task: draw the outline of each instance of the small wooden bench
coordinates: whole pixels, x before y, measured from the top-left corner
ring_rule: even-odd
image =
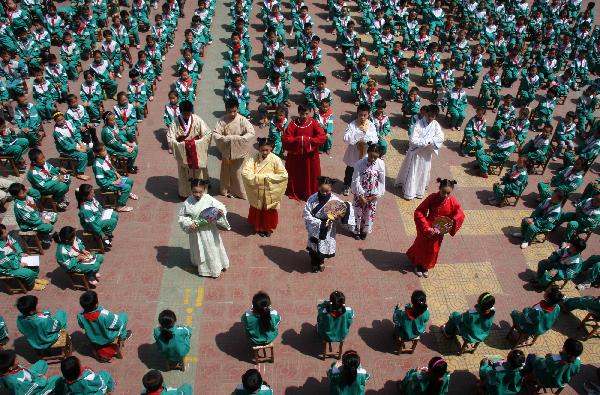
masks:
[[[20,175],[20,171],[15,160],[14,160],[13,156],[1,155],[0,156],[0,163],[8,172],[8,174],[13,174],[13,175],[18,177]]]
[[[110,191],[106,190],[108,191],[101,191],[100,193],[103,201],[102,205],[106,208],[116,209],[118,205],[119,192],[115,191]]]
[[[4,286],[9,294],[25,293],[26,294],[28,290],[25,284],[21,279],[13,277],[8,276],[0,275],[0,281]]]
[[[339,360],[341,357],[343,353],[343,349],[344,341],[339,342],[331,342],[323,341],[323,346],[322,359],[324,360],[329,357],[332,357]],[[333,344],[335,343],[339,344],[338,345],[338,349],[335,353],[333,350]]]
[[[274,347],[272,343],[264,346],[256,346],[252,347],[254,356],[254,363],[258,364],[259,363],[266,363],[264,362],[274,363]]]
[[[597,335],[597,333],[600,328],[600,321],[597,316],[590,312],[584,318],[580,323],[579,328],[585,329],[586,333],[583,339],[585,341],[592,337]],[[587,328],[589,325],[591,328],[588,332]]]
[[[82,240],[87,249],[92,252],[103,253],[105,252],[105,248],[104,243],[102,239],[99,235],[90,232],[84,231],[82,234]]]
[[[74,174],[76,173],[77,165],[77,159],[61,155],[58,159],[58,161],[59,167],[63,168],[70,174]]]
[[[123,358],[122,354],[122,350],[124,347],[124,343],[120,336],[117,337],[117,338],[110,343],[110,345],[114,347],[116,352],[114,357],[118,359],[122,359]],[[94,356],[97,360],[101,360],[97,352],[98,345],[91,343],[92,348],[92,352]]]
[[[46,361],[61,361],[65,358],[71,355],[72,351],[72,344],[70,336],[65,329],[61,329],[59,337],[55,343],[49,348],[40,350],[36,350],[37,355],[42,359]]]
[[[410,340],[403,340],[402,338],[398,338],[399,346],[398,350],[398,354],[413,354],[420,340],[420,336],[415,338]],[[405,346],[409,343],[411,343],[409,347]]]
[[[506,339],[510,339],[513,333],[517,333],[516,341],[515,343],[515,347],[519,347],[530,346],[534,345],[540,335],[535,335],[531,336],[527,334],[523,333],[517,328],[514,323],[511,328],[506,337]],[[526,341],[531,337],[531,342]]]
[[[90,290],[92,287],[90,283],[89,282],[87,275],[85,273],[71,272],[67,272],[72,284],[72,288],[76,290],[80,290],[85,291]]]
[[[37,231],[20,231],[19,234],[20,237],[23,241],[25,245],[26,253],[30,255],[43,255],[44,252],[41,241]]]
[[[58,205],[57,203],[52,196],[53,195],[42,195],[40,199],[40,205],[42,209],[47,211],[58,212]]]

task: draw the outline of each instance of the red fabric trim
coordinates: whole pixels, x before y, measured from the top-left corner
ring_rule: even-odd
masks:
[[[540,306],[544,312],[552,312],[555,308],[557,306],[552,306],[548,305],[548,304],[545,300],[541,300],[543,301],[540,301]]]
[[[101,312],[101,310],[97,310],[97,311],[86,313],[83,314],[84,318],[91,321],[96,321],[98,318]]]
[[[186,140],[185,143],[185,148],[187,164],[191,169],[198,169],[199,167],[198,163],[198,159],[196,147],[196,140]]]

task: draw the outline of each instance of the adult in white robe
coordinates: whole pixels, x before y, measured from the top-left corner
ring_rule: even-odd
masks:
[[[431,164],[433,154],[437,155],[444,141],[444,135],[441,127],[435,119],[439,111],[436,105],[432,105],[427,109],[425,117],[417,121],[410,136],[408,151],[395,181],[395,185],[402,188],[404,198],[410,200],[416,197],[420,199],[424,196],[430,180]]]
[[[220,202],[205,192],[199,197],[195,194],[189,197],[183,202],[179,211],[178,221],[180,226],[189,236],[191,261],[193,265],[197,266],[199,275],[203,276],[216,278],[229,267],[229,260],[220,235],[217,226],[230,230],[230,226],[226,218],[227,211],[225,206]],[[221,217],[215,222],[209,222],[200,216],[202,211],[213,206],[222,212]],[[204,190],[207,188],[203,186]]]
[[[354,170],[353,166],[359,160],[367,156],[367,148],[368,144],[373,144],[377,143],[378,139],[377,131],[375,125],[368,119],[370,112],[369,107],[365,105],[360,105],[357,110],[357,118],[348,125],[344,135],[343,139],[347,146],[343,157],[343,161],[346,165],[344,180],[344,195],[347,196],[349,194]]]

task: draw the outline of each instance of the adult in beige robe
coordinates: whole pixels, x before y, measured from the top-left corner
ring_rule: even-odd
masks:
[[[190,179],[195,178],[207,180],[208,178],[207,162],[208,158],[208,151],[211,141],[212,132],[204,121],[198,116],[193,113],[193,105],[188,101],[183,101],[180,105],[180,114],[170,126],[167,135],[169,150],[174,156],[178,164],[178,193],[181,198],[186,198],[191,194]]]
[[[248,198],[250,205],[248,217],[248,222],[254,226],[256,232],[263,237],[269,237],[278,224],[278,215],[277,210],[285,193],[287,187],[288,175],[282,160],[276,155],[272,153],[273,143],[265,138],[259,138],[259,153],[248,158],[244,163],[242,171],[242,175]]]
[[[251,123],[244,117],[238,113],[238,104],[237,100],[231,100],[226,103],[226,115],[220,120],[219,120],[213,133],[213,138],[221,156],[220,189],[220,194],[229,197],[234,196],[243,199],[247,199],[241,174],[243,162],[247,158],[252,146],[252,143],[255,137],[255,132]]]

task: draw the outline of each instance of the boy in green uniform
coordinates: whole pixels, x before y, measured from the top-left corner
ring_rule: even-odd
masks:
[[[239,108],[238,110],[241,115],[249,119],[251,113],[249,109],[250,99],[250,93],[248,88],[243,82],[243,77],[239,74],[235,74],[231,77],[232,81],[231,85],[225,88],[223,99],[225,103],[233,99],[233,100],[237,101]]]
[[[527,171],[528,162],[527,158],[522,156],[518,158],[517,163],[510,168],[498,183],[495,183],[493,187],[494,197],[489,197],[488,202],[493,205],[497,205],[502,203],[505,197],[520,197],[528,183],[528,169]]]
[[[92,291],[86,291],[80,297],[79,301],[83,311],[78,313],[77,318],[79,327],[84,330],[86,336],[98,352],[99,357],[108,360],[114,355],[114,351],[110,345],[119,336],[123,342],[131,337],[132,331],[127,329],[128,316],[123,311],[115,315],[98,304],[98,298],[96,292]],[[105,350],[109,348],[113,352]]]
[[[75,159],[76,163],[76,167],[75,171],[76,177],[82,180],[87,181],[90,177],[84,174],[92,151],[90,146],[83,142],[79,129],[72,125],[70,121],[66,121],[64,114],[62,112],[58,112],[53,115],[55,125],[53,135],[56,148],[60,155]]]
[[[284,154],[282,142],[282,136],[287,128],[288,124],[288,120],[286,116],[287,113],[285,107],[279,107],[276,109],[275,116],[270,120],[269,127],[269,131],[268,138],[273,144],[273,153],[282,158]]]
[[[586,232],[590,232],[595,230],[600,222],[600,193],[596,193],[593,197],[581,200],[575,204],[576,210],[575,212],[562,212],[559,222],[560,223],[568,222],[567,228],[563,237],[563,244],[568,242],[579,233]]]
[[[456,312],[451,313],[446,324],[441,327],[442,332],[447,338],[451,339],[457,336],[461,336],[466,343],[479,343],[484,341],[489,335],[495,314],[494,306],[496,301],[492,294],[485,292],[479,296],[477,303],[474,308],[462,313]]]
[[[232,57],[231,61],[226,62],[223,67],[225,72],[224,77],[225,88],[226,87],[230,86],[232,83],[233,76],[237,74],[242,77],[242,82],[246,83],[247,77],[247,66],[241,60],[241,54],[239,50],[232,52]]]
[[[96,131],[91,122],[88,114],[83,105],[79,104],[78,97],[72,93],[67,96],[67,109],[65,113],[65,118],[81,135],[82,141],[87,144],[92,143],[96,143],[97,141]]]
[[[518,90],[518,96],[520,97],[519,104],[523,107],[528,107],[535,98],[536,93],[540,86],[541,80],[537,72],[537,66],[533,65],[530,65],[526,72],[524,69],[521,74],[521,78],[520,83]]]
[[[186,326],[176,325],[176,316],[174,312],[170,310],[164,310],[159,314],[158,321],[160,326],[154,328],[153,335],[159,352],[167,361],[169,367],[174,365],[177,369],[184,370],[184,357],[190,352],[190,342],[192,331],[190,327]]]
[[[31,164],[30,170],[27,173],[27,178],[32,187],[29,192],[34,198],[38,199],[43,195],[51,195],[53,199],[58,203],[58,209],[65,210],[69,203],[66,197],[71,181],[65,169],[60,169],[55,167],[46,161],[45,157],[41,150],[32,147],[28,154]]]
[[[351,91],[352,95],[356,98],[361,87],[365,86],[369,80],[369,64],[366,55],[361,55],[356,63],[353,65],[351,73]]]
[[[393,101],[400,102],[405,99],[408,95],[410,82],[410,72],[407,66],[407,59],[401,58],[393,68],[389,72],[390,88]]]
[[[42,123],[42,120],[39,115],[36,106],[33,104],[28,102],[27,96],[21,93],[16,95],[17,104],[14,110],[14,121],[24,137],[27,139],[30,147],[35,147],[39,145],[39,136],[38,131]]]
[[[555,190],[551,197],[540,203],[532,213],[530,217],[523,218],[521,225],[521,231],[512,233],[512,237],[522,238],[521,249],[527,248],[529,244],[536,236],[538,234],[552,231],[557,225],[561,215],[562,209],[561,205],[564,198],[564,193],[559,190]]]
[[[265,127],[267,120],[267,109],[273,109],[283,105],[289,106],[288,97],[289,92],[281,81],[281,77],[278,73],[274,73],[267,81],[261,93],[261,96],[264,104],[259,107],[259,112],[261,112],[262,117],[261,124]]]
[[[52,346],[59,338],[62,330],[66,330],[67,324],[67,316],[65,310],[57,310],[52,318],[50,311],[46,310],[38,312],[38,297],[31,295],[26,295],[17,299],[16,306],[20,313],[16,321],[18,330],[24,335],[31,347],[37,350],[45,350]]]
[[[345,307],[345,297],[343,293],[339,291],[334,291],[330,296],[329,301],[324,301],[317,306],[317,333],[323,342],[343,342],[347,336],[354,317],[354,311],[349,307]]]
[[[570,312],[574,310],[584,310],[597,316],[600,316],[600,297],[596,297],[589,295],[585,296],[566,298],[563,304],[566,311]]]
[[[360,364],[360,358],[357,352],[353,350],[348,350],[343,355],[341,361],[333,363],[327,373],[330,380],[329,394],[342,395],[347,395],[364,394],[366,383],[370,376]]]
[[[131,177],[122,177],[116,170],[112,164],[105,145],[101,143],[94,144],[94,153],[96,157],[92,166],[97,185],[104,191],[115,191],[118,195],[118,202],[117,200],[118,211],[131,211],[131,208],[126,206],[128,199],[137,200],[138,196],[131,192],[133,187],[134,182]]]
[[[488,178],[488,172],[490,164],[499,163],[504,163],[517,148],[514,135],[514,128],[508,127],[504,135],[503,135],[489,147],[487,151],[482,148],[476,151],[475,155],[478,167],[480,168],[481,176],[484,178]]]
[[[32,84],[33,94],[33,98],[35,101],[38,112],[44,120],[48,120],[52,119],[52,115],[56,110],[56,103],[59,99],[59,94],[54,85],[50,81],[45,78],[44,73],[42,69],[34,69],[33,73],[34,77],[34,80]]]
[[[278,328],[281,318],[277,311],[271,308],[271,301],[268,295],[263,292],[259,292],[253,296],[252,305],[252,309],[245,312],[241,318],[248,340],[252,346],[265,346],[270,344],[274,341],[278,334]]]
[[[8,128],[4,119],[5,118],[0,118],[0,155],[11,156],[13,159],[21,169],[21,170],[25,168],[25,164],[22,158],[24,153],[30,147],[27,139],[19,136],[13,131]]]
[[[81,85],[80,90],[80,96],[84,107],[89,117],[91,122],[97,123],[100,121],[101,115],[100,111],[104,97],[103,97],[102,86],[94,78],[94,72],[87,70],[84,73],[84,80]]]
[[[242,383],[237,386],[234,391],[234,395],[250,395],[254,394],[261,395],[273,395],[274,393],[270,386],[265,382],[263,380],[261,375],[259,371],[255,369],[248,369],[242,376]]]
[[[520,391],[524,380],[523,368],[525,364],[525,356],[523,351],[516,349],[509,352],[506,360],[502,360],[492,357],[486,357],[480,362],[479,375],[480,379],[478,385],[480,390],[487,395],[517,395]]]
[[[7,327],[4,319],[1,315],[0,318],[0,347],[5,345],[10,341]]]
[[[115,80],[115,75],[110,69],[110,63],[105,59],[104,59],[101,51],[95,50],[93,53],[93,60],[90,64],[90,69],[95,77],[96,80],[100,85],[106,98],[114,98],[117,91],[118,84]]]
[[[28,369],[16,362],[16,353],[12,350],[0,350],[0,388],[6,388],[10,394],[45,395],[52,393],[58,385],[59,389],[62,385],[60,376],[53,376],[48,378],[44,377],[48,369],[48,363],[43,360],[37,361]]]
[[[600,152],[600,124],[595,129],[594,133],[589,136],[574,150],[568,150],[564,153],[563,162],[565,167],[574,164],[576,158],[581,159],[587,167],[591,166],[597,156]]]
[[[485,106],[489,106],[495,108],[499,104],[500,98],[499,94],[502,87],[501,84],[501,79],[498,74],[498,70],[496,66],[492,66],[487,74],[484,76],[480,90],[479,96],[480,98],[480,105]]]
[[[554,151],[552,158],[553,161],[557,159],[562,153],[565,148],[570,150],[574,149],[574,140],[576,136],[576,122],[575,124],[576,114],[572,111],[568,111],[563,119],[559,123],[555,131],[554,139],[557,141],[557,147]]]
[[[430,359],[427,367],[416,369],[409,369],[404,378],[399,384],[400,393],[408,395],[426,395],[430,394],[445,395],[448,391],[450,380],[450,374],[448,370],[447,362],[441,357],[434,357]]]
[[[90,252],[86,250],[82,241],[76,236],[76,232],[74,228],[69,226],[64,226],[60,231],[55,233],[53,237],[57,244],[55,255],[58,265],[65,269],[68,273],[81,273],[85,275],[89,283],[94,286],[98,284],[100,267],[103,262],[103,255]]]
[[[17,183],[12,183],[9,188],[9,192],[14,199],[14,211],[15,219],[21,231],[35,231],[42,235],[42,247],[50,247],[50,235],[54,229],[53,225],[57,219],[57,214],[52,212],[41,211],[35,198],[27,193],[27,189],[23,184]]]
[[[109,210],[105,211],[101,204],[95,199],[93,187],[89,184],[81,184],[79,188],[76,192],[76,196],[79,209],[79,215],[80,223],[84,230],[90,232],[99,237],[103,240],[107,247],[111,247],[112,234],[118,223],[118,215],[116,210]]]
[[[6,49],[0,49],[0,76],[6,78],[6,87],[10,96],[13,97],[17,94],[24,93],[27,89],[26,80],[28,76],[28,70],[27,65],[22,61],[13,60]]]
[[[19,243],[13,237],[9,235],[5,225],[0,223],[0,274],[5,276],[17,278],[25,283],[26,289],[43,290],[49,282],[44,279],[38,279],[39,271],[39,267],[35,268],[29,267],[23,262],[21,262],[23,251]]]
[[[137,166],[135,166],[135,162],[138,152],[138,146],[133,142],[129,142],[125,131],[118,128],[116,124],[115,117],[112,112],[107,112],[104,116],[105,125],[101,132],[101,140],[106,146],[108,153],[111,155],[121,156],[127,158],[128,162],[128,172],[133,174],[137,173]]]
[[[412,87],[409,92],[405,97],[402,106],[402,111],[404,116],[411,119],[418,114],[421,110],[421,105],[419,93],[419,89],[416,87]],[[410,128],[409,130],[409,137],[410,135]]]
[[[395,329],[394,333],[396,337],[404,341],[416,339],[426,331],[430,315],[427,304],[426,295],[422,290],[415,290],[411,296],[411,303],[405,305],[403,310],[396,304],[393,315],[393,321]]]
[[[117,95],[117,103],[113,107],[113,112],[115,115],[115,121],[120,130],[124,131],[128,142],[136,142],[137,121],[136,110],[133,105],[129,101],[126,92],[119,92]]]
[[[550,124],[553,120],[552,116],[556,107],[557,101],[557,89],[554,85],[547,90],[546,94],[540,101],[533,111],[535,128],[539,129],[545,124]]]
[[[542,335],[552,328],[560,313],[560,307],[558,304],[564,297],[557,286],[549,286],[544,293],[544,299],[532,307],[525,307],[522,312],[514,310],[511,313],[513,325],[520,333],[530,336]]]
[[[105,394],[109,394],[113,392],[115,385],[111,375],[106,371],[102,370],[97,373],[86,367],[82,367],[78,358],[74,356],[69,356],[61,361],[61,372],[63,376],[66,390],[68,394],[93,394],[98,395]]]
[[[483,148],[483,144],[482,140],[486,138],[487,130],[486,120],[484,116],[487,110],[483,107],[478,107],[475,116],[469,120],[464,130],[463,137],[463,142],[461,145],[461,149],[460,156],[468,156],[473,151],[477,151]]]
[[[597,93],[597,89],[594,85],[590,85],[585,89],[583,93],[578,99],[576,105],[576,113],[579,120],[577,127],[578,133],[583,136],[584,136],[588,126],[592,125],[594,121],[594,111],[598,105],[599,97]]]
[[[180,387],[176,388],[169,387],[164,384],[163,378],[161,372],[157,370],[149,370],[143,377],[142,381],[144,388],[142,394],[163,395],[192,395],[193,391],[192,387],[188,384],[184,384]]]
[[[149,99],[149,95],[151,94],[151,88],[145,82],[140,79],[140,75],[138,71],[133,69],[128,73],[131,80],[127,89],[127,96],[129,103],[131,103],[135,110],[135,118],[139,124],[144,119],[147,111],[146,106]]]
[[[319,76],[316,80],[315,86],[305,89],[304,94],[305,94],[305,98],[308,104],[308,107],[315,112],[320,105],[321,101],[326,100],[330,102],[330,104],[332,100],[331,96],[331,92],[326,86],[327,80],[325,76]]]
[[[369,120],[374,124],[377,132],[378,138],[378,144],[380,148],[380,157],[383,157],[387,152],[388,144],[386,140],[386,136],[391,132],[391,124],[389,118],[385,113],[385,110],[387,106],[385,101],[381,99],[377,100],[374,104],[375,109],[369,116]]]
[[[519,74],[521,73],[521,69],[523,61],[521,54],[522,48],[517,46],[510,50],[508,56],[504,59],[503,66],[502,85],[505,87],[510,88],[514,82],[518,79]]]
[[[584,172],[583,161],[578,158],[573,166],[569,166],[557,172],[552,178],[550,182],[546,181],[541,181],[538,183],[539,201],[544,200],[552,195],[552,188],[562,190],[567,197],[578,188],[582,184]]]
[[[65,32],[63,39],[63,43],[60,48],[60,56],[62,60],[68,76],[72,80],[77,80],[79,76],[79,72],[81,60],[81,50],[77,44],[73,42],[73,37],[71,32]]]
[[[503,97],[503,102],[497,109],[497,113],[496,118],[494,124],[489,133],[488,137],[493,138],[498,138],[500,135],[502,130],[511,124],[515,118],[516,112],[514,106],[512,105],[513,101],[513,97],[509,94],[508,94]]]
[[[459,131],[466,116],[467,99],[467,95],[463,87],[463,78],[457,79],[453,88],[447,91],[445,101],[448,108],[448,113],[450,117],[450,125],[454,130]]]
[[[582,260],[581,253],[586,247],[586,242],[578,238],[574,238],[564,247],[552,253],[547,259],[543,260],[538,263],[536,277],[532,280],[534,287],[541,289],[545,288],[552,282],[556,280],[569,280],[578,275],[582,267]],[[550,273],[552,270],[553,274]]]
[[[56,55],[50,54],[48,57],[48,62],[44,69],[46,78],[53,84],[55,88],[59,95],[59,101],[64,102],[68,93],[68,78],[65,67],[62,64],[58,63],[58,59]]]
[[[544,388],[563,388],[567,386],[573,376],[579,373],[581,366],[581,362],[579,357],[583,351],[583,344],[579,341],[569,337],[564,343],[562,351],[558,354],[549,354],[544,357],[539,357],[534,354],[527,355],[525,370],[528,373],[527,380],[539,385]]]
[[[544,163],[547,159],[550,146],[550,141],[552,134],[553,127],[547,123],[538,135],[537,135],[523,146],[520,152],[520,156],[527,156],[531,166],[536,163]]]

